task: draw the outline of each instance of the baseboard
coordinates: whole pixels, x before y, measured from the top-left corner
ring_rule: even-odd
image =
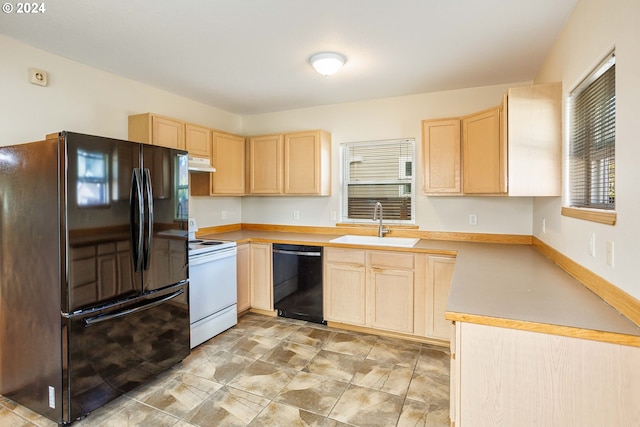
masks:
[[[348,324],[328,321],[327,326],[334,328],[363,333],[394,338],[398,338],[415,342],[431,344],[444,347],[449,348],[450,344],[449,340],[434,338],[424,337],[408,334],[394,332]]]

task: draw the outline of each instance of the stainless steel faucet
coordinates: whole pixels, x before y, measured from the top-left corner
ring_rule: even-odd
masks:
[[[378,237],[384,237],[384,234],[386,234],[390,232],[389,228],[384,228],[383,225],[383,208],[381,202],[376,202],[374,209],[373,219],[375,222],[378,218],[379,222]],[[377,215],[378,211],[379,209],[379,215]]]

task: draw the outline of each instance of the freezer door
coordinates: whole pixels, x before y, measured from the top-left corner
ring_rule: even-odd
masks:
[[[160,289],[188,279],[188,197],[189,193],[188,156],[186,152],[157,146],[142,145],[143,161],[144,225],[143,286],[144,292]]]
[[[63,182],[65,198],[61,221],[67,225],[67,279],[62,281],[69,286],[63,294],[67,307],[63,308],[63,312],[71,312],[142,294],[142,282],[141,267],[135,265],[138,260],[138,243],[141,239],[141,223],[139,219],[142,208],[142,177],[134,172],[140,170],[140,144],[119,140],[73,133],[64,133],[67,163],[63,167],[66,178]]]
[[[68,362],[63,372],[63,382],[68,386],[69,394],[64,396],[64,422],[70,422],[85,415],[121,395],[146,382],[161,372],[171,367],[189,354],[189,335],[188,284],[181,284],[137,298],[127,304],[116,304],[97,312],[81,313],[66,320],[65,334],[68,338]]]

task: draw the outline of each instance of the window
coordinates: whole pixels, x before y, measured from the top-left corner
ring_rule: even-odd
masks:
[[[570,94],[569,112],[570,120],[570,140],[568,164],[569,168],[568,205],[574,208],[587,208],[608,211],[615,210],[615,134],[616,112],[615,75],[615,57],[612,53],[597,69]]]
[[[411,139],[349,143],[342,144],[344,186],[343,187],[343,198],[342,219],[346,222],[371,222],[376,201],[382,203],[385,222],[398,223],[413,223],[415,215],[414,190],[414,173],[415,141]]]
[[[99,152],[91,152],[82,150],[78,150],[77,155],[77,205],[80,207],[96,207],[109,205],[108,157],[106,154]]]
[[[176,220],[185,221],[188,219],[188,208],[189,186],[188,157],[187,155],[178,155],[176,158],[176,167],[177,173],[175,174],[176,178],[175,189],[176,187],[176,210],[175,215]]]

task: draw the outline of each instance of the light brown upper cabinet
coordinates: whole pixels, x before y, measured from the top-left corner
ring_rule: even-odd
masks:
[[[250,137],[248,141],[249,160],[248,165],[248,193],[258,195],[316,195],[325,196],[331,194],[331,137],[328,132],[320,130]]]
[[[503,111],[506,116],[503,120],[506,126],[503,130],[508,144],[509,185],[509,196],[561,196],[562,122],[562,83],[549,83],[522,87],[510,88],[507,92],[503,101]]]
[[[423,191],[428,194],[435,193],[461,193],[460,119],[454,118],[453,119],[427,120],[422,121],[424,180]]]
[[[212,195],[239,196],[245,194],[245,138],[240,136],[229,134],[222,132],[212,131],[212,153],[211,158],[212,164],[216,169],[216,173],[194,173],[190,175],[190,182],[191,194],[195,196],[208,196]]]
[[[506,183],[506,145],[504,139],[500,137],[500,108],[498,107],[465,116],[462,120],[463,135],[462,139],[463,153],[463,194],[499,194],[507,192]]]
[[[209,158],[211,157],[212,131],[208,128],[188,123],[185,126],[185,131],[186,149],[189,153],[190,156]]]
[[[509,89],[503,98],[503,105],[456,119],[424,120],[422,129],[424,185],[423,192],[428,195],[498,195],[521,196],[561,196],[561,83],[551,83]]]
[[[249,138],[248,147],[249,154],[248,163],[248,190],[249,194],[266,195],[282,194],[283,190],[283,135],[267,135]]]
[[[325,131],[318,130],[313,131],[284,134],[284,193],[295,195],[320,195],[327,196],[331,194],[331,135]]]
[[[171,118],[148,113],[141,114],[129,116],[128,121],[128,139],[132,141],[149,144],[184,150],[186,146],[185,141],[185,123]]]

